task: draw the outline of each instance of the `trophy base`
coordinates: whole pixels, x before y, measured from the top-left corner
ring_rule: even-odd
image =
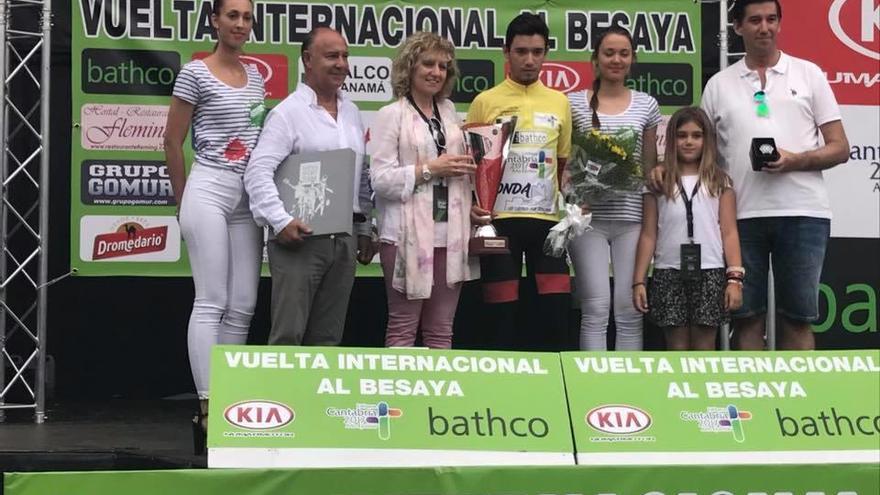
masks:
[[[475,237],[470,239],[469,244],[469,254],[478,256],[491,255],[510,254],[509,245],[509,241],[507,237]]]

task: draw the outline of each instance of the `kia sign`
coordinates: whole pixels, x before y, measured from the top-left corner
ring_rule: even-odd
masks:
[[[877,31],[880,26],[880,6],[874,6],[874,0],[834,0],[828,15],[828,21],[835,36],[849,48],[856,52],[876,60],[880,60],[880,52],[878,52],[878,45],[874,42],[877,38]],[[843,9],[846,4],[855,4],[858,11],[857,17],[859,21],[857,30],[848,25],[849,32],[843,26]]]
[[[591,88],[592,82],[592,67],[589,62],[579,61],[544,61],[539,78],[544,85],[550,88],[566,93],[587,89]],[[509,65],[505,63],[505,74],[509,73]]]
[[[817,64],[824,71],[840,105],[880,105],[880,2],[876,0],[813,0],[810,10],[813,14],[800,16],[787,21],[788,17],[784,17],[779,37],[780,48],[791,55],[806,59]],[[795,12],[803,8],[802,1],[782,0],[783,12]]]
[[[249,54],[241,55],[240,59],[242,63],[255,67],[261,75],[264,81],[264,85],[266,92],[266,98],[273,99],[282,99],[286,97],[289,91],[288,84],[288,60],[286,56],[278,54]],[[193,60],[203,59],[212,53],[210,52],[197,52],[193,54]]]
[[[650,415],[638,408],[626,405],[602,405],[591,410],[585,415],[585,420],[590,427],[600,432],[610,434],[621,434],[626,435],[641,432],[648,429],[651,425],[652,421]]]
[[[547,86],[565,93],[586,89],[590,87],[592,83],[591,75],[591,64],[587,62],[549,62],[543,64],[540,76],[541,81]]]
[[[251,430],[263,430],[280,428],[290,423],[296,417],[293,409],[279,402],[260,400],[238,402],[227,407],[224,413],[224,417],[229,424],[241,428]]]

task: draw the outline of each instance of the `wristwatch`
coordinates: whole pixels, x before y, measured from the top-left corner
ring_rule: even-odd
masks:
[[[432,179],[432,174],[428,166],[427,165],[423,165],[421,175],[424,182],[430,182]]]

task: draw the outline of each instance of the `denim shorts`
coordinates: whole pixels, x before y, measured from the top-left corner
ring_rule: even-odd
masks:
[[[731,315],[735,318],[745,318],[766,313],[767,309],[768,275],[769,263],[771,255],[776,299],[776,312],[790,319],[801,322],[812,323],[818,319],[819,313],[818,305],[819,283],[827,245],[830,234],[830,219],[807,217],[764,217],[738,220],[738,226],[743,264],[746,270],[743,292],[743,306]]]

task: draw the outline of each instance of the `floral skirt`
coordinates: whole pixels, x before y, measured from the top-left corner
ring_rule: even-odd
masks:
[[[725,268],[701,270],[700,280],[688,281],[682,280],[679,269],[655,269],[648,288],[649,318],[656,325],[662,327],[681,327],[697,325],[716,327],[729,320],[729,315],[724,309],[724,294],[727,282]]]

